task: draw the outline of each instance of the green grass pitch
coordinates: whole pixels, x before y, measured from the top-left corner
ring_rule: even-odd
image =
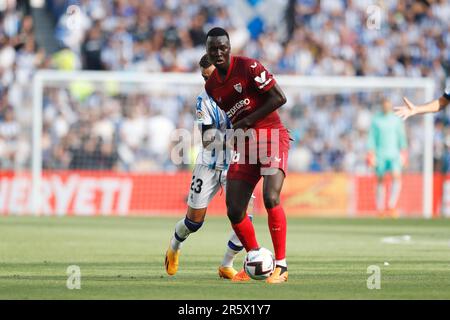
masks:
[[[180,260],[180,267],[176,276],[168,277],[164,269],[164,254],[178,218],[88,217],[0,217],[0,299],[233,299],[450,299],[450,220],[440,219],[434,220],[316,219],[288,218],[288,234],[287,255],[289,266],[289,280],[286,284],[269,285],[261,281],[252,281],[248,283],[234,283],[218,278],[217,269],[223,255],[230,230],[227,218],[208,217],[203,227],[185,242]],[[272,250],[266,216],[256,216],[255,221],[257,236],[260,244]],[[81,290],[70,290],[66,288],[67,275],[66,270],[69,265],[78,265],[81,270]],[[366,272],[370,265],[380,266],[381,274],[381,289],[367,289],[367,279],[372,275]],[[383,237],[410,235],[410,241],[395,243],[384,243]],[[241,267],[244,254],[240,252],[235,263],[236,268]]]

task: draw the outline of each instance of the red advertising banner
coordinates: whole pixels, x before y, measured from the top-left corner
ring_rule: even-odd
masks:
[[[349,192],[351,189],[351,180],[346,174],[336,173],[309,174],[294,174],[290,173],[287,177],[283,185],[282,200],[285,211],[291,215],[312,216],[344,216],[348,215],[350,201]]]
[[[402,187],[397,206],[398,211],[401,216],[423,217],[423,178],[422,174],[402,174]],[[359,216],[372,216],[377,214],[376,205],[376,196],[377,180],[375,176],[371,175],[354,176],[354,189],[352,203],[356,204],[352,212]],[[439,174],[434,174],[433,199],[433,216],[439,216],[441,211],[442,195],[442,180],[443,176]],[[387,176],[385,182],[386,191],[385,206],[386,208],[392,182],[391,176]]]
[[[186,202],[191,181],[191,172],[151,174],[137,174],[94,171],[47,171],[43,176],[41,195],[41,215],[48,215],[183,215],[186,211]],[[366,216],[376,214],[376,178],[372,176],[355,176],[338,173],[326,173],[302,174],[290,173],[283,184],[282,201],[287,214],[293,216]],[[10,172],[0,172],[0,215],[31,214],[31,175]],[[418,174],[404,174],[402,181],[403,186],[399,201],[399,211],[405,216],[422,216],[422,176]],[[450,212],[450,178],[435,175],[434,206],[435,215],[442,211]],[[226,215],[224,190],[220,190],[208,208],[208,215]],[[255,214],[265,212],[262,196],[262,180],[255,189]],[[446,200],[442,206],[443,193]],[[388,195],[390,183],[388,179]]]

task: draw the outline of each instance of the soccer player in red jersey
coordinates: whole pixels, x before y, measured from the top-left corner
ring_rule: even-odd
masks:
[[[227,178],[227,189],[226,196],[227,214],[234,230],[247,251],[255,249],[259,247],[255,234],[254,227],[246,213],[246,209],[254,188],[263,175],[264,180],[263,185],[263,194],[264,204],[268,214],[268,222],[276,259],[276,267],[272,275],[267,279],[267,283],[281,283],[287,281],[288,275],[286,257],[286,233],[287,227],[285,214],[280,202],[280,194],[286,173],[289,144],[289,133],[282,123],[276,110],[286,103],[286,97],[272,76],[259,61],[245,57],[233,56],[229,53],[231,48],[228,32],[221,28],[213,28],[207,33],[206,48],[208,58],[216,68],[206,83],[205,88],[208,94],[227,115],[231,121],[236,135],[238,129],[244,130],[251,141],[245,144],[245,154],[241,156],[240,151],[235,154],[234,161],[230,165]],[[256,161],[252,161],[252,151],[258,153]],[[241,150],[235,146],[235,151]]]

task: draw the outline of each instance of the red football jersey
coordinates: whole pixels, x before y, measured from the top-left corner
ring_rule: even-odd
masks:
[[[216,68],[204,86],[208,94],[227,115],[231,122],[235,123],[252,113],[264,103],[264,93],[273,87],[276,82],[273,77],[259,61],[245,57],[235,56],[231,56],[230,66],[227,74],[225,78],[221,79]],[[277,111],[275,111],[253,124],[251,128],[284,128]]]

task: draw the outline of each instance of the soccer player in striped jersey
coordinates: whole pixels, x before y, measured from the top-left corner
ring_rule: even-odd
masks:
[[[176,223],[175,230],[166,253],[165,264],[166,272],[170,275],[174,275],[178,269],[180,250],[183,243],[190,234],[196,232],[203,224],[208,205],[215,195],[226,183],[226,176],[230,155],[227,155],[224,143],[226,130],[231,128],[231,123],[226,115],[207,94],[204,90],[197,98],[196,112],[197,122],[202,133],[202,148],[197,157],[188,198],[188,209],[185,217]],[[243,248],[239,239],[233,231],[229,239],[224,257],[218,272],[220,277],[234,281],[248,281],[249,277],[236,276],[238,272],[233,267],[234,258]],[[215,68],[208,60],[207,55],[203,55],[199,63],[203,79],[207,80]],[[216,139],[221,135],[222,139]],[[251,202],[249,209],[253,206]]]
[[[444,91],[443,95],[441,97],[430,102],[422,105],[415,105],[411,102],[405,97],[403,99],[406,105],[394,107],[395,114],[404,120],[405,120],[411,116],[418,114],[433,113],[439,112],[447,106],[450,102],[450,84]]]

